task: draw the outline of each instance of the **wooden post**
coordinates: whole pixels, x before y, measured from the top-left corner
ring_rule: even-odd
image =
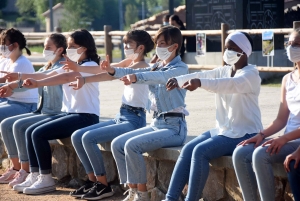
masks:
[[[300,28],[300,21],[293,21],[293,29],[295,29]]]
[[[229,25],[224,23],[221,23],[221,45],[222,51],[221,49],[222,53],[222,57],[223,56],[225,47],[225,41],[228,35]],[[222,59],[222,64],[224,67],[225,63]]]
[[[293,21],[293,28],[294,30],[298,28],[300,28],[300,21]],[[294,63],[294,67],[296,70],[297,66],[297,63]]]
[[[109,55],[110,62],[114,61],[113,60],[112,55],[113,46],[112,42],[112,38],[109,34],[110,31],[112,31],[112,26],[108,25],[104,25],[104,31],[105,33],[104,40],[105,54],[106,55],[104,56]]]

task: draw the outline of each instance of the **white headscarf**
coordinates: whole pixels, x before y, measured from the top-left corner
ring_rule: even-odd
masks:
[[[251,44],[249,40],[243,33],[237,31],[228,35],[225,41],[225,44],[229,40],[233,41],[243,52],[247,54],[247,58],[248,57],[250,56],[252,52],[252,48]]]

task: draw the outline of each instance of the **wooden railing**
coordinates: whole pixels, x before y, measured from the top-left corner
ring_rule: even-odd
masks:
[[[121,41],[121,37],[126,35],[127,31],[112,31],[112,27],[108,25],[104,25],[104,31],[92,31],[90,32],[95,39],[97,45],[104,45],[105,50],[105,54],[109,56],[112,62],[112,52],[115,45],[120,45]],[[222,55],[225,48],[224,49],[225,40],[228,35],[234,31],[242,31],[247,33],[251,35],[256,34],[262,34],[266,29],[246,29],[230,30],[229,25],[222,23],[220,30],[187,30],[181,31],[183,36],[194,36],[200,32],[204,33],[208,36],[221,36],[221,43]],[[26,37],[29,44],[38,43],[43,44],[44,38],[52,33],[24,33],[25,37]],[[289,72],[294,69],[290,67],[265,67],[261,66],[257,69],[262,72]],[[271,30],[276,34],[282,34],[286,35],[291,34],[292,30],[300,27],[300,22],[294,22],[293,27],[294,28],[272,29],[267,30]],[[188,64],[189,68],[195,70],[207,70],[215,68],[217,66],[200,65],[196,65]],[[147,31],[152,36],[156,35],[156,31]],[[63,35],[67,36],[72,32],[63,32]]]

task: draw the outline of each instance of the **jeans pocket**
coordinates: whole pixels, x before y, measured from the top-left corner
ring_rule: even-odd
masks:
[[[180,126],[180,121],[178,117],[165,117],[164,120],[165,123],[169,125],[176,126]]]

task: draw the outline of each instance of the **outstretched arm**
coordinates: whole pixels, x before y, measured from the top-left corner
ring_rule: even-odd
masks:
[[[63,73],[55,75],[51,77],[39,80],[31,79],[32,78],[24,80],[23,85],[24,87],[31,88],[35,88],[43,86],[53,86],[68,83],[75,81],[76,79],[75,77],[81,76],[82,75],[78,72],[71,72],[67,73]]]

